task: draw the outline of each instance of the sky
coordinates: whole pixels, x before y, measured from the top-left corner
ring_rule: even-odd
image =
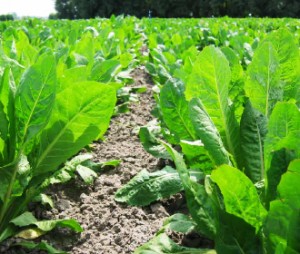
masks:
[[[3,14],[16,13],[18,17],[27,16],[44,17],[48,17],[50,13],[55,13],[54,4],[55,4],[55,0],[0,0],[0,15]]]

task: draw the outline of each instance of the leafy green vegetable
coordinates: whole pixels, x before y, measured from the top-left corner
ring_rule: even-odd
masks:
[[[23,241],[19,243],[18,242],[18,246],[21,246],[28,249],[33,250],[31,249],[37,250],[41,250],[46,251],[50,254],[65,254],[68,252],[61,251],[54,248],[50,245],[47,242],[43,241],[39,243],[36,243],[27,241]]]
[[[51,50],[45,50],[45,53],[41,53],[33,64],[27,68],[20,79],[19,84],[15,87],[8,68],[2,74],[0,80],[0,115],[1,119],[0,130],[0,235],[0,241],[17,234],[21,236],[38,236],[52,229],[57,225],[67,227],[78,232],[82,231],[80,225],[74,220],[45,221],[41,222],[36,221],[34,217],[26,212],[28,203],[41,193],[48,184],[68,180],[71,175],[66,171],[60,171],[61,175],[57,174],[61,166],[69,158],[79,152],[82,148],[103,135],[108,127],[116,101],[116,89],[112,86],[91,81],[74,82],[74,78],[57,79],[57,74],[63,72],[57,64],[56,60]],[[82,166],[77,169],[87,183],[91,181],[91,176],[95,177],[96,173]],[[26,227],[34,224],[35,228],[28,228],[20,232],[20,227]],[[51,174],[56,174],[53,178]]]
[[[216,252],[217,251],[206,249],[198,249],[190,248],[179,246],[172,241],[165,233],[163,233],[158,235],[151,240],[147,243],[140,247],[136,249],[134,253],[137,254],[158,254],[169,253],[188,254],[215,254]]]
[[[158,200],[162,198],[166,198],[181,191],[182,189],[182,185],[178,174],[176,170],[168,166],[158,172],[148,173],[145,169],[140,172],[123,187],[116,192],[115,196],[115,200],[119,202],[125,202],[131,205],[135,205],[140,206],[148,205],[152,202]]]

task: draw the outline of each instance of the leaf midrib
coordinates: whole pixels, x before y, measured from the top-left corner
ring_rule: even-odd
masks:
[[[39,158],[40,158],[36,164],[36,166],[35,168],[36,170],[43,161],[47,155],[51,151],[53,147],[64,133],[65,133],[68,127],[74,122],[77,117],[79,117],[86,108],[90,107],[90,105],[94,103],[94,100],[91,100],[87,105],[81,108],[68,122],[62,129],[56,137],[45,150]],[[96,99],[97,101],[97,98]]]
[[[30,126],[30,123],[38,103],[42,93],[46,85],[46,83],[49,77],[53,67],[53,64],[49,69],[48,74],[47,74],[45,79],[42,79],[42,83],[43,83],[38,95],[37,99],[35,100],[34,105],[30,113],[28,120],[25,124],[24,131],[24,135],[21,143],[24,143],[25,137],[26,139],[27,132]]]

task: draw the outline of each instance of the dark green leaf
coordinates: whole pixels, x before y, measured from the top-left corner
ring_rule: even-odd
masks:
[[[163,169],[149,174],[146,170],[143,170],[123,187],[116,192],[115,196],[115,200],[119,202],[125,202],[131,205],[135,205],[140,206],[148,205],[152,202],[160,199],[168,197],[181,191],[182,189],[182,185],[178,174],[176,170],[168,166]]]
[[[157,128],[149,126],[150,127],[145,126],[140,128],[139,135],[140,140],[143,145],[144,149],[149,153],[154,156],[158,158],[168,159],[172,158],[170,156],[163,145],[161,145],[155,135],[159,130],[157,130]]]
[[[241,145],[243,152],[243,156],[245,163],[245,173],[252,181],[254,183],[261,181],[265,177],[264,160],[264,140],[266,136],[267,132],[267,120],[265,116],[257,110],[253,108],[249,100],[247,100],[244,112],[241,119],[240,131],[241,135]]]

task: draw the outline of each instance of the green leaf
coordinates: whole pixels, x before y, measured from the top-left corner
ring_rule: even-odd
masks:
[[[33,250],[40,250],[45,251],[50,254],[67,254],[67,252],[61,251],[54,248],[50,245],[47,242],[43,241],[39,243],[37,243],[26,241],[22,241],[16,244],[19,246],[21,246],[28,249]]]
[[[99,163],[99,164],[102,168],[105,167],[115,167],[119,166],[122,161],[120,160],[111,160],[107,161]]]
[[[300,202],[299,198],[300,194],[300,161],[299,159],[291,162],[286,173],[282,176],[280,183],[278,186],[278,198],[284,202],[289,204],[293,209],[300,209]]]
[[[178,140],[191,140],[191,141],[196,139],[194,131],[193,126],[189,117],[189,112],[188,103],[185,98],[184,93],[184,87],[182,83],[178,81],[172,80],[174,81],[166,83],[161,90],[160,97],[160,106],[162,113],[164,121],[172,134],[173,132],[177,137]]]
[[[203,105],[199,99],[195,98],[190,101],[189,107],[191,120],[198,138],[203,142],[205,148],[209,154],[212,161],[217,165],[227,164],[231,165],[229,155],[224,146],[219,133],[217,129],[212,121],[210,117],[205,110]]]
[[[76,232],[82,232],[83,230],[78,222],[72,219],[64,219],[54,220],[38,221],[30,212],[26,212],[10,221],[16,226],[21,227],[32,225],[38,226],[37,227],[37,228],[45,232],[51,231],[53,229],[58,226],[63,227],[69,228]]]
[[[183,214],[178,213],[171,216],[166,220],[164,221],[163,226],[159,231],[159,233],[166,232],[169,228],[169,230],[186,234],[189,233],[194,230],[197,225],[190,217],[184,214]]]
[[[37,196],[37,197],[32,200],[36,202],[40,202],[44,205],[48,205],[52,208],[54,208],[54,203],[51,197],[45,194],[41,193],[41,194]]]
[[[115,200],[119,202],[125,202],[130,205],[143,206],[148,205],[152,202],[160,199],[170,197],[170,196],[179,192],[183,189],[180,178],[176,170],[168,166],[163,169],[152,173],[148,173],[145,169],[140,172],[124,186],[116,192],[115,196]]]
[[[287,170],[290,163],[292,161],[297,158],[294,151],[289,150],[284,148],[277,151],[272,152],[272,156],[270,168],[267,172],[265,180],[265,187],[267,187],[266,191],[265,192],[266,196],[265,197],[266,206],[268,209],[269,202],[276,199],[277,195],[278,195],[277,188],[282,176]]]
[[[111,81],[114,79],[113,78],[121,68],[121,65],[119,60],[111,59],[107,60],[105,60],[101,62],[99,61],[95,63],[91,71],[91,77],[89,77],[93,80],[106,83]]]
[[[14,92],[15,88],[12,83],[10,79],[10,69],[6,68],[3,73],[2,77],[0,77],[0,120],[1,118],[0,125],[0,165],[5,165],[5,164],[13,161],[15,156],[16,135],[15,126]]]
[[[230,154],[232,154],[241,169],[242,167],[242,162],[240,158],[240,144],[238,132],[238,124],[234,114],[233,108],[231,108],[228,100],[229,94],[229,86],[231,78],[231,73],[228,61],[221,51],[213,46],[208,46],[199,55],[197,60],[195,62],[190,79],[186,85],[186,96],[189,101],[193,98],[199,98],[203,106],[203,110],[205,110],[216,127],[226,148]]]
[[[12,220],[11,219],[11,224],[12,223],[17,226],[21,227],[30,225],[36,222],[37,222],[37,220],[33,215],[33,214],[29,212],[26,212],[21,215],[17,217]]]
[[[286,254],[296,254],[300,252],[300,236],[299,232],[300,228],[300,211],[298,208],[293,214],[290,224],[287,237],[287,249],[285,253]]]
[[[89,168],[81,165],[78,165],[76,168],[77,173],[78,173],[85,183],[89,184],[93,183],[93,181],[97,176],[96,172]]]
[[[202,172],[206,174],[210,174],[214,166],[213,163],[209,157],[207,152],[204,147],[203,143],[200,140],[196,141],[191,141],[181,140],[180,143],[181,149],[182,147],[182,152],[184,155],[185,160],[189,169],[198,169],[202,171]]]
[[[247,70],[248,79],[247,80],[245,86],[246,93],[250,100],[254,108],[258,110],[262,113],[268,118],[272,111],[277,101],[281,101],[283,98],[283,87],[280,81],[280,68],[279,57],[272,44],[268,42],[260,44],[260,45],[255,52],[252,62],[249,66]]]
[[[264,219],[266,215],[266,212],[261,203],[258,195],[256,189],[250,179],[245,176],[242,172],[235,168],[231,167],[227,165],[221,165],[218,169],[213,171],[211,175],[211,179],[216,183],[220,189],[224,199],[225,208],[227,212],[236,216],[242,219],[254,227],[258,231],[261,227]]]
[[[264,162],[264,142],[267,132],[267,120],[265,116],[257,110],[252,107],[251,102],[247,99],[244,112],[241,119],[240,129],[241,137],[241,145],[243,153],[243,157],[245,161],[245,173],[252,181],[254,183],[258,182],[264,179],[265,175]]]
[[[300,57],[299,52],[298,43],[295,39],[295,36],[285,28],[280,29],[275,31],[267,35],[263,42],[270,42],[273,46],[278,55],[279,59],[280,67],[279,65],[280,73],[280,79],[283,83],[284,91],[284,99],[289,100],[292,98],[299,100],[296,96],[299,95],[300,67]]]
[[[165,143],[163,143],[166,148],[172,157],[174,161],[181,180],[182,184],[184,188],[187,199],[188,207],[193,219],[198,225],[198,230],[204,235],[211,239],[215,238],[219,222],[218,217],[218,209],[211,195],[204,186],[197,183],[190,178],[190,174],[186,167],[185,163],[181,155],[169,145]]]
[[[239,122],[243,112],[243,106],[245,94],[244,87],[245,80],[244,73],[242,66],[241,66],[239,57],[236,55],[235,51],[228,47],[222,47],[221,49],[223,53],[226,57],[229,62],[229,63],[231,70],[231,81],[229,85],[229,97],[232,102],[232,106],[236,117],[238,122]]]
[[[53,107],[55,97],[56,85],[56,66],[54,56],[48,54],[40,57],[36,64],[35,64],[25,71],[22,77],[19,85],[17,89],[15,103],[17,119],[17,129],[21,145],[33,138],[47,124]]]
[[[159,158],[168,159],[172,158],[170,156],[163,145],[159,143],[159,141],[155,136],[156,133],[157,135],[159,131],[160,133],[160,128],[155,126],[145,126],[140,128],[139,133],[139,137],[142,144],[145,150],[153,156]]]
[[[255,228],[246,222],[241,218],[235,216],[224,211],[222,211],[219,218],[220,222],[220,226],[219,228],[217,237],[215,239],[215,248],[218,253],[226,254],[239,253],[251,253],[260,254],[264,253],[263,250],[263,245],[261,240],[259,236],[260,232],[256,232]]]
[[[214,254],[218,253],[214,250],[206,249],[198,249],[183,247],[176,244],[164,233],[158,235],[151,240],[147,243],[135,250],[134,254],[161,254],[168,253],[187,254]]]
[[[268,253],[277,253],[294,254],[299,253],[300,249],[299,240],[300,216],[299,215],[300,207],[299,196],[300,190],[299,186],[300,174],[300,160],[294,160],[290,165],[287,172],[283,176],[279,186],[278,185],[279,195],[278,199],[271,202],[270,205],[270,210],[266,221],[264,230],[267,241],[267,249]]]
[[[280,182],[281,174],[286,171],[286,167],[293,158],[300,156],[300,150],[299,146],[298,141],[300,137],[300,113],[296,105],[292,103],[282,102],[276,105],[270,117],[268,133],[265,142],[265,147],[264,151],[265,157],[265,165],[266,173],[265,184],[268,196],[274,198],[276,190],[276,185]],[[272,164],[276,166],[273,161],[279,162],[281,160],[280,167],[272,167]],[[282,150],[283,149],[286,151],[279,153],[278,151]]]
[[[116,100],[115,90],[109,86],[95,82],[81,82],[75,83],[62,91],[58,94],[52,116],[49,123],[41,135],[40,141],[35,146],[32,153],[28,156],[33,168],[33,174],[36,176],[57,170],[57,167],[73,155],[79,152],[80,149],[103,135],[108,127],[111,115],[112,115]],[[67,102],[64,98],[68,98]]]
[[[275,200],[270,203],[270,207],[268,215],[265,223],[264,224],[264,232],[266,236],[266,248],[269,253],[283,253],[286,248],[287,242],[287,234],[293,212],[290,208],[288,204],[286,204],[279,200]],[[278,252],[275,251],[281,249],[284,251]]]

